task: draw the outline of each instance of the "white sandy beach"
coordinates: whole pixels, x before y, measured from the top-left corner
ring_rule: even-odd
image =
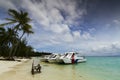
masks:
[[[41,62],[39,62],[42,68],[41,69],[41,73],[40,73],[33,75],[32,76],[31,71],[33,59],[29,59],[31,60],[25,62],[21,64],[21,62],[20,63],[18,62],[12,62],[12,63],[10,61],[9,66],[10,64],[10,63],[12,64],[16,63],[15,64],[17,65],[16,66],[7,69],[10,69],[10,71],[8,71],[0,75],[0,80],[10,80],[8,79],[15,80],[95,80],[97,79],[89,78],[89,76],[83,75],[79,73],[79,75],[76,70],[77,66],[78,65],[67,65],[57,64],[53,64]],[[20,64],[21,65],[18,65],[16,64]]]
[[[29,59],[21,59],[21,62],[15,61],[6,61],[0,60],[0,74],[1,74],[8,71],[12,70],[14,66],[15,67],[17,65],[21,64]]]

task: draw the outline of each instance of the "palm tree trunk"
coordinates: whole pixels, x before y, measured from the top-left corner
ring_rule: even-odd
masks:
[[[15,40],[14,39],[12,47],[10,48],[9,57],[7,58],[12,59],[13,55],[12,57],[12,51],[13,53],[15,46],[16,48],[15,44]],[[18,29],[16,29],[15,33],[17,33]],[[15,30],[14,28],[13,30]]]
[[[13,51],[14,47],[15,46],[12,46],[9,53],[9,57],[7,58],[11,59],[11,55]]]
[[[25,33],[23,31],[23,33],[20,38],[20,39],[17,43],[14,51],[12,55],[12,58],[14,56],[17,50],[22,38],[23,37]]]

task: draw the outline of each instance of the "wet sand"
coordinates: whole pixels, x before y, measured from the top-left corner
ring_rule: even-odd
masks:
[[[32,60],[25,62],[22,64],[18,65],[13,68],[14,69],[8,72],[4,72],[6,73],[0,75],[0,80],[10,80],[8,79],[13,80],[86,80],[85,78],[81,76],[76,73],[75,68],[76,68],[75,65],[66,65],[52,64],[40,62],[42,69],[41,68],[41,73],[38,73],[34,75],[32,75],[30,71],[31,71],[31,68]]]

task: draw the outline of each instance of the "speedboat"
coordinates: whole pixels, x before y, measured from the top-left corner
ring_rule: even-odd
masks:
[[[64,54],[60,56],[60,57],[56,59],[57,63],[64,63],[63,58],[64,58],[69,54],[67,53]]]
[[[53,54],[53,56],[49,57],[48,62],[52,63],[56,63],[57,61],[55,60],[61,56],[58,54]]]
[[[68,64],[66,63],[70,64],[69,63],[75,64],[73,63],[85,62],[86,61],[85,57],[80,55],[80,53],[74,52],[67,52],[66,54],[68,55],[66,56],[62,59],[64,63]]]
[[[55,55],[53,54],[49,55],[46,55],[39,60],[43,62],[48,62],[49,58],[50,58]]]
[[[44,57],[40,58],[40,61],[45,62],[49,61],[46,59],[50,56],[46,55]]]

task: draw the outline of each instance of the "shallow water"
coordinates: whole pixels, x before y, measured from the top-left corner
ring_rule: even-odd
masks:
[[[31,72],[30,74],[31,68],[32,60],[29,61],[20,65],[18,65],[11,71],[3,73],[5,74],[0,75],[0,80],[10,80],[8,79],[13,80],[120,80],[120,57],[87,57],[87,62],[85,63],[73,64],[75,65],[71,64],[67,65],[59,64],[53,64],[41,62],[40,63],[42,67],[42,71],[40,74],[31,75]]]

